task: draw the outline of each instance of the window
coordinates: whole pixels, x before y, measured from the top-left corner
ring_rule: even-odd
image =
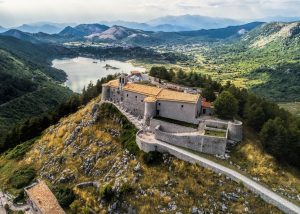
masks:
[[[158,103],[159,107],[161,104],[162,103]]]
[[[128,97],[128,93],[126,96]]]
[[[134,97],[137,99],[137,96]]]
[[[181,105],[181,108],[185,107],[183,106],[185,105]]]
[[[143,100],[140,101],[143,102]]]

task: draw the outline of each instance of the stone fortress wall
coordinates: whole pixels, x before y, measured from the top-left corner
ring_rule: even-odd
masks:
[[[159,125],[167,132],[176,133],[184,133],[193,132],[197,132],[197,129],[195,128],[188,127],[179,125],[172,123],[160,120],[152,118],[150,122],[150,131],[154,133],[156,127]]]
[[[202,131],[198,129],[183,126],[171,123],[156,119],[151,119],[150,124],[149,131],[154,133],[155,139],[168,143],[172,145],[178,146],[197,151],[205,153],[212,154],[225,155],[226,147],[228,140],[238,141],[242,141],[242,122],[238,121],[231,122],[227,122],[215,120],[211,120],[201,121],[204,123],[204,127]],[[213,131],[224,132],[224,137],[204,135],[204,130],[209,130]]]
[[[162,126],[158,125],[155,129],[154,133],[155,135],[155,139],[177,146],[187,148],[196,151],[203,152],[209,154],[213,154],[224,155],[226,150],[227,139],[227,135],[226,137],[219,137],[203,135],[198,132],[182,133],[174,133],[166,132],[163,128]]]
[[[124,98],[123,97],[122,103],[123,107],[130,110],[132,114],[139,117],[144,117],[145,107],[144,99],[147,97],[144,95],[132,92],[127,91],[122,93]]]

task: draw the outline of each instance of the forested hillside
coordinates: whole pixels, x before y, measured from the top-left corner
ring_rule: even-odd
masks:
[[[273,23],[265,24],[251,31],[240,40],[229,44],[219,44],[209,49],[204,52],[206,59],[205,63],[209,65],[209,68],[216,77],[222,80],[233,79],[238,86],[245,86],[260,95],[274,101],[299,101],[300,84],[300,22],[294,23]]]
[[[50,48],[40,47],[11,38],[0,38],[0,130],[1,134],[0,141],[5,135],[4,133],[17,123],[26,119],[29,117],[39,115],[47,111],[52,110],[72,94],[72,91],[59,85],[59,83],[65,82],[66,76],[64,72],[50,67],[48,61],[51,52],[56,52]]]

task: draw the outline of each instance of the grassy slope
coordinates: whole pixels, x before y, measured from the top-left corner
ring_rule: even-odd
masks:
[[[245,140],[234,149],[231,154],[229,161],[232,161],[236,166],[240,166],[242,170],[247,172],[253,177],[259,178],[259,180],[267,185],[273,189],[273,191],[277,192],[288,198],[296,203],[300,204],[300,198],[298,198],[300,191],[300,172],[294,168],[289,167],[279,163],[271,156],[265,153],[262,148],[261,143],[257,138],[258,137],[249,130],[245,130]]]
[[[178,211],[185,213],[191,212],[191,208],[195,206],[207,211],[210,210],[216,212],[220,211],[220,202],[225,203],[230,213],[243,213],[246,206],[252,213],[280,213],[276,208],[263,202],[260,198],[255,196],[243,187],[232,181],[228,180],[224,177],[204,168],[184,162],[175,158],[167,158],[165,162],[155,166],[149,166],[144,164],[140,156],[128,155],[122,147],[117,137],[113,137],[107,130],[111,128],[121,131],[120,125],[110,120],[103,121],[82,129],[77,139],[69,146],[65,148],[65,142],[80,121],[87,121],[91,119],[91,111],[94,101],[76,113],[63,119],[56,125],[49,127],[39,139],[29,148],[29,152],[20,160],[12,159],[11,155],[16,151],[11,151],[0,157],[0,182],[4,188],[15,194],[19,191],[11,187],[8,178],[13,175],[16,170],[27,165],[33,166],[38,172],[39,177],[43,178],[52,186],[58,185],[57,180],[62,176],[66,177],[70,173],[75,175],[75,179],[63,185],[72,187],[76,192],[78,199],[74,203],[77,207],[77,212],[82,211],[86,206],[104,214],[108,207],[107,203],[101,203],[101,208],[97,202],[99,194],[94,188],[81,189],[73,187],[76,183],[87,181],[99,181],[101,185],[111,183],[114,187],[126,184],[133,190],[123,196],[123,204],[131,205],[137,209],[138,213],[152,213],[164,209],[170,213],[176,213],[168,208],[168,204],[175,202]],[[85,174],[81,168],[89,157],[98,156],[89,174]],[[229,201],[222,196],[223,191],[227,193],[234,193],[241,196],[235,201]],[[133,168],[141,162],[141,172],[135,172]]]

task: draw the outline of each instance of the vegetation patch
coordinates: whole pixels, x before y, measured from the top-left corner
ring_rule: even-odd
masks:
[[[120,135],[119,139],[124,148],[128,150],[131,153],[136,155],[139,153],[139,149],[136,143],[136,134],[138,130],[136,129],[134,125],[130,123],[127,119],[114,105],[107,103],[103,103],[100,107],[100,108],[98,112],[98,117],[101,121],[109,119],[111,119],[116,122],[120,124],[122,127],[121,135]]]
[[[68,208],[72,203],[75,199],[75,195],[72,189],[68,188],[69,187],[58,186],[56,188],[55,186],[52,190],[60,205],[64,208]]]
[[[205,130],[205,135],[219,137],[226,137],[226,132],[216,131],[209,130]]]
[[[101,186],[100,193],[100,197],[104,199],[109,202],[115,197],[115,192],[114,192],[111,184],[105,184],[102,188]]]
[[[163,162],[163,158],[161,157],[163,157],[162,153],[161,153],[157,151],[152,151],[148,153],[143,152],[142,155],[143,160],[145,164],[150,165],[158,165],[162,163]]]
[[[34,168],[30,167],[24,167],[14,172],[14,174],[10,177],[8,181],[11,186],[18,189],[23,188],[29,185],[35,177],[36,176],[36,172]]]

